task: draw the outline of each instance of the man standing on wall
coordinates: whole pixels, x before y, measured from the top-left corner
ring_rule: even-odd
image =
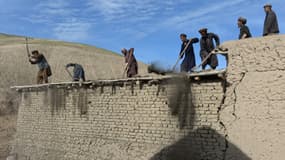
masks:
[[[29,54],[29,60],[31,63],[32,64],[37,64],[39,68],[39,70],[37,76],[37,84],[48,83],[48,77],[52,75],[51,69],[44,55],[39,53],[39,51],[38,50],[34,50],[33,52],[32,50],[32,55]]]
[[[187,72],[191,71],[191,70],[196,64],[194,52],[193,45],[193,43],[195,43],[199,42],[199,39],[197,38],[192,38],[188,40],[187,39],[187,35],[182,33],[181,35],[180,33],[180,38],[182,42],[181,46],[181,50],[179,55],[180,57],[180,59],[182,59],[184,55],[184,60],[182,62],[180,68],[181,72]]]
[[[136,59],[134,55],[134,48],[130,48],[129,51],[127,49],[123,48],[121,51],[125,58],[125,64],[126,62],[124,73],[124,75],[126,71],[127,75],[128,78],[133,77],[138,74],[138,65]]]
[[[239,39],[243,39],[252,37],[249,29],[247,25],[246,27],[247,20],[245,18],[241,17],[239,17],[238,20],[238,26],[240,29]]]
[[[263,36],[278,34],[279,33],[279,29],[278,24],[277,17],[275,13],[272,9],[272,5],[271,4],[268,4],[264,5],[264,10],[266,14],[265,21],[264,20]]]
[[[200,54],[202,62],[204,61],[203,65],[202,63],[202,68],[204,71],[207,64],[209,64],[213,70],[214,69],[218,66],[218,61],[217,56],[216,54],[212,54],[211,53],[215,48],[215,46],[213,40],[215,40],[216,44],[216,48],[219,48],[220,42],[219,38],[216,34],[207,32],[207,28],[203,28],[199,30],[200,35],[201,33],[200,45],[201,51],[200,49]],[[208,56],[210,54],[212,55]]]
[[[80,64],[74,63],[70,63],[66,65],[66,69],[70,68],[68,67],[73,67],[73,81],[79,81],[81,78],[84,83],[85,79],[85,73],[83,68]]]

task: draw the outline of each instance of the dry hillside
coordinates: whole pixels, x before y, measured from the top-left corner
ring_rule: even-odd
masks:
[[[122,77],[124,66],[124,60],[122,56],[118,54],[102,49],[86,45],[56,41],[36,39],[29,38],[29,46],[30,50],[36,49],[45,55],[52,69],[53,75],[50,79],[50,82],[55,82],[72,81],[65,69],[65,64],[72,62],[79,63],[84,67],[87,80],[123,78]],[[9,99],[14,95],[4,94],[10,86],[34,84],[36,81],[36,75],[39,68],[35,65],[31,65],[28,61],[25,44],[25,37],[10,36],[4,34],[0,34],[0,74],[1,78],[0,87],[0,98],[1,105],[7,105],[7,99]],[[139,63],[139,74],[143,76],[146,72],[146,65],[142,63]],[[0,113],[3,113],[3,109]]]
[[[33,84],[36,82],[36,76],[38,69],[36,65],[31,65],[28,61],[25,44],[25,37],[13,36],[4,34],[0,34],[0,75],[1,79],[0,84],[0,148],[0,159],[7,155],[8,148],[8,144],[15,130],[16,111],[17,101],[17,96],[10,90],[10,86]],[[87,45],[48,40],[29,38],[29,44],[30,50],[36,49],[43,53],[51,66],[54,75],[50,79],[51,82],[71,81],[71,79],[65,70],[65,64],[72,62],[79,63],[84,67],[87,80],[121,78],[124,67],[124,60],[122,56],[113,52]],[[139,74],[143,76],[146,72],[146,65],[142,63],[139,63]]]

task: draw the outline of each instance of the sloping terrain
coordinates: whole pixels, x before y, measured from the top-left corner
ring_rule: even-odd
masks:
[[[29,38],[28,42],[30,50],[31,51],[36,49],[43,53],[51,66],[53,75],[49,80],[52,82],[72,81],[65,69],[65,64],[72,62],[81,64],[85,71],[86,80],[105,79],[109,79],[122,78],[124,67],[124,57],[113,52],[87,45],[57,41]],[[26,50],[25,37],[13,36],[5,34],[0,34],[0,75],[1,79],[0,84],[0,116],[1,120],[0,127],[0,158],[6,156],[8,150],[8,145],[9,137],[11,137],[15,131],[14,126],[16,118],[17,106],[18,101],[17,100],[19,97],[10,90],[10,86],[21,85],[35,84],[38,67],[29,63]],[[139,63],[139,74],[142,75],[146,74],[147,70],[147,66],[143,63]]]
[[[29,44],[30,50],[38,50],[44,54],[52,68],[53,74],[51,81],[53,82],[70,81],[70,78],[66,72],[64,66],[68,63],[73,62],[81,64],[84,68],[86,73],[86,78],[91,80],[98,79],[109,79],[120,78],[122,77],[124,60],[122,56],[113,52],[98,48],[86,45],[56,41],[43,40],[39,39],[29,39]],[[35,78],[37,70],[38,70],[37,66],[31,65],[28,61],[25,44],[25,37],[11,37],[3,35],[0,35],[0,66],[1,76],[7,77],[6,81],[19,85],[24,84],[31,84],[35,82]],[[146,65],[139,63],[139,73],[142,74],[146,73]]]

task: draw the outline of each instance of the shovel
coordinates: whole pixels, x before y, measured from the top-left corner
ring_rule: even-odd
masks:
[[[209,53],[201,63],[200,65],[199,63],[199,65],[192,68],[191,70],[195,72],[196,71],[208,60],[208,57],[209,59],[211,55],[219,53],[223,54],[227,54],[225,53],[229,50],[226,48],[221,48],[217,47],[219,48],[213,50],[213,51]]]
[[[192,40],[193,39],[189,39],[189,40],[182,52],[180,53],[176,62],[172,69],[173,73],[174,72],[177,65],[181,58],[184,54],[190,44]]]
[[[73,76],[72,75],[68,69],[68,68],[65,67],[65,71],[66,70],[68,74],[71,78],[73,81]]]

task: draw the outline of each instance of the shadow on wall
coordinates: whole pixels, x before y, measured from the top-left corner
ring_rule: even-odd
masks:
[[[192,102],[191,82],[190,82],[189,78],[185,77],[170,80],[170,84],[174,84],[173,89],[171,92],[169,99],[169,107],[171,111],[172,115],[177,116],[178,118],[180,129],[186,129],[188,132],[187,136],[184,137],[175,143],[171,145],[164,148],[152,157],[150,160],[223,160],[227,159],[232,160],[250,160],[250,158],[237,147],[233,144],[227,141],[226,136],[220,134],[209,126],[205,126],[194,130],[195,122],[195,108]],[[227,152],[230,147],[231,157],[227,156]]]
[[[195,111],[194,106],[192,102],[192,95],[191,91],[190,80],[186,77],[182,77],[184,78],[171,79],[171,84],[175,84],[171,94],[169,98],[169,105],[168,105],[171,111],[172,115],[177,116],[179,121],[179,125],[180,129],[182,129],[186,126],[190,127],[190,129],[192,129],[194,124],[193,124],[195,120]]]
[[[171,145],[164,148],[152,157],[150,160],[223,160],[227,159],[232,160],[252,160],[237,147],[233,144],[228,142],[225,138],[214,130],[208,127],[203,127],[188,133],[189,134],[175,143]],[[231,152],[235,155],[230,157],[226,155],[227,148],[231,148]]]

